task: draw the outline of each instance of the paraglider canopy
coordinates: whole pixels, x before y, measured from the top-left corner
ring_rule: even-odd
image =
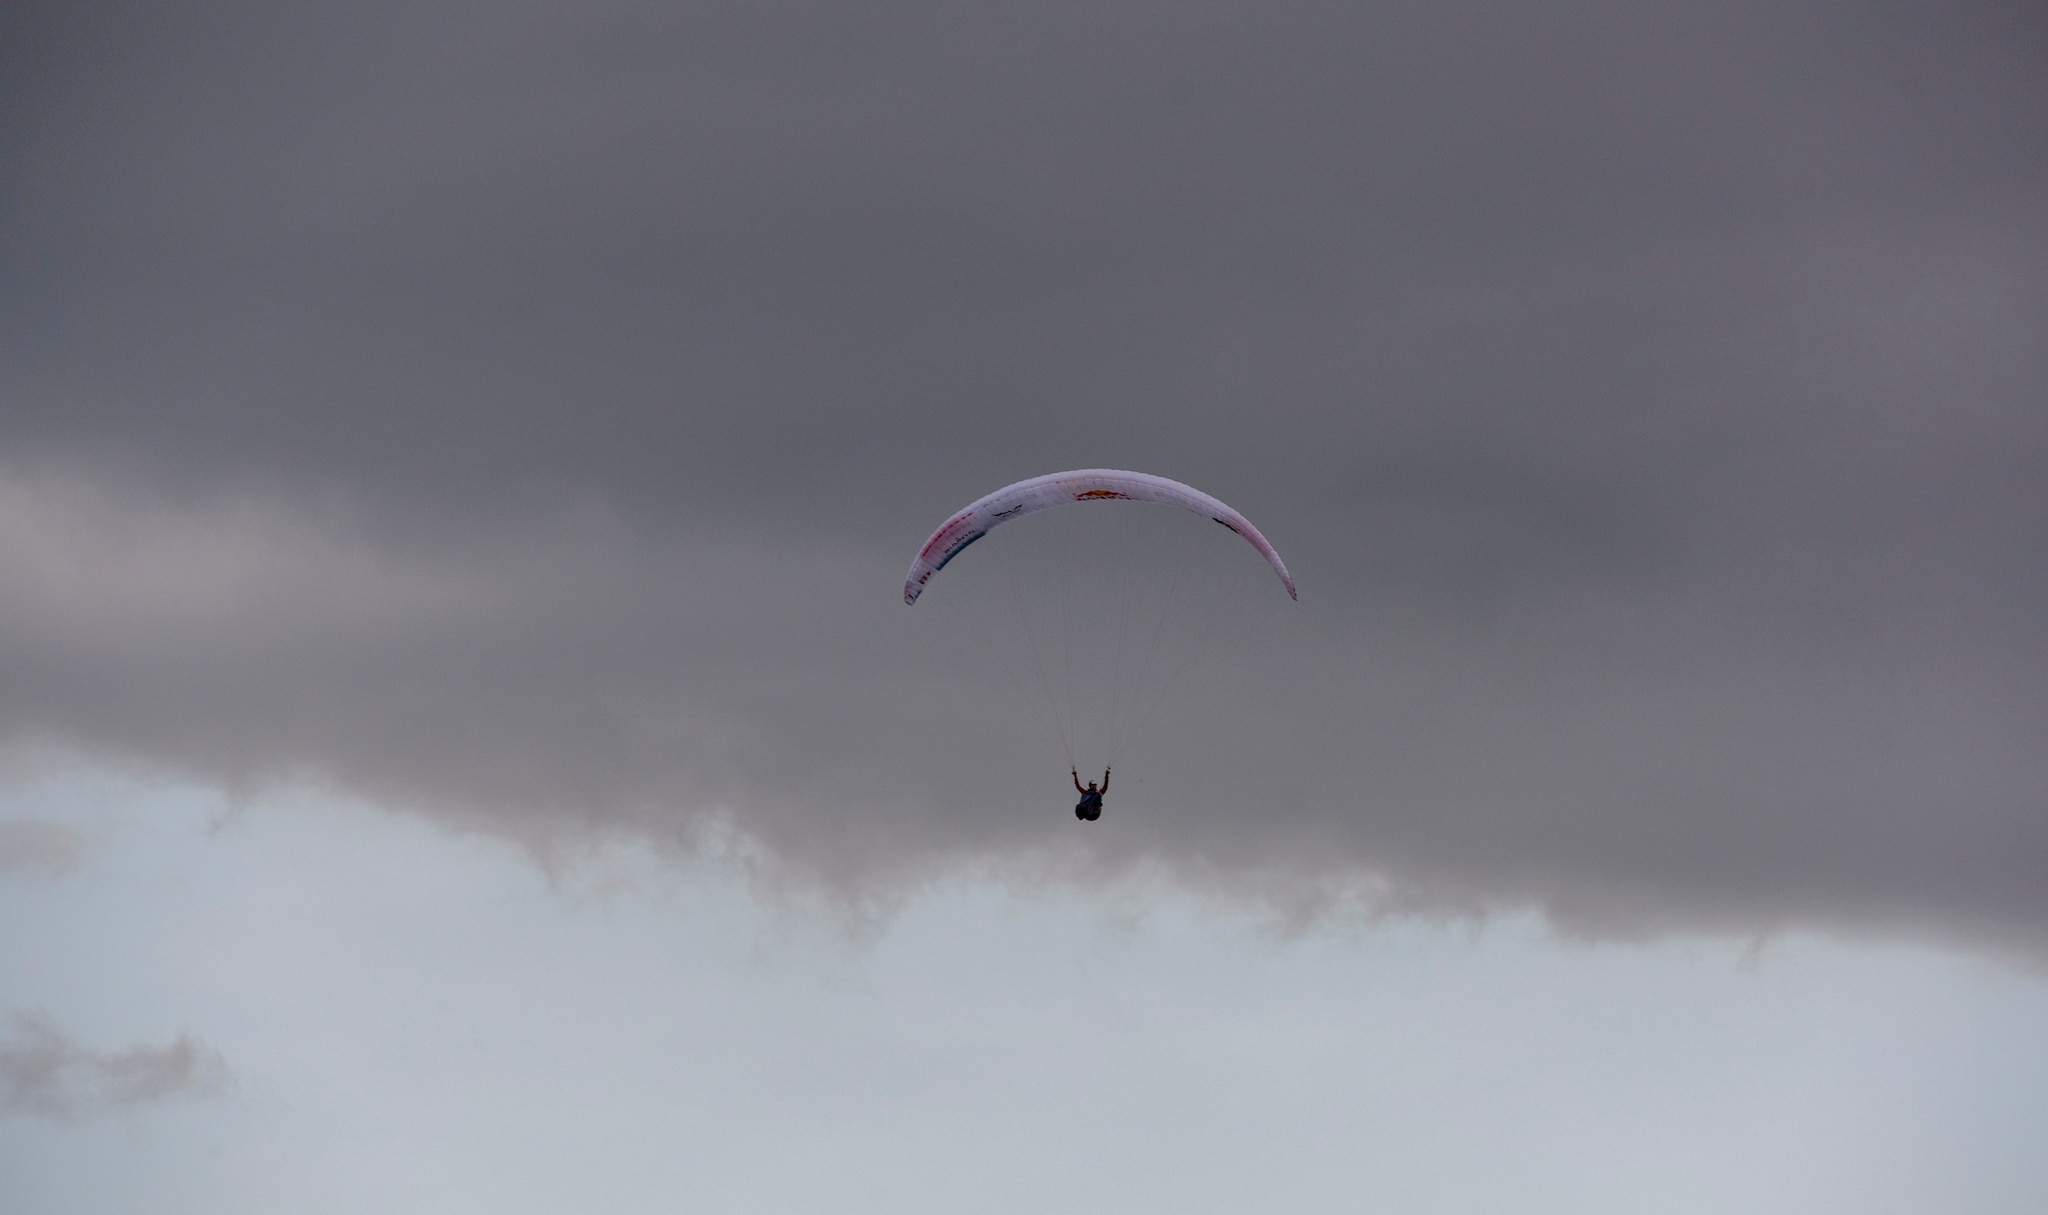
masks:
[[[931,578],[965,548],[1001,524],[1052,508],[1092,502],[1134,501],[1176,506],[1213,519],[1245,539],[1266,559],[1292,598],[1297,598],[1295,583],[1275,549],[1247,518],[1218,499],[1181,482],[1146,473],[1106,469],[1087,469],[1050,474],[1017,482],[984,496],[952,516],[929,537],[911,564],[903,591],[905,604],[914,604]]]
[[[1218,637],[1232,637],[1241,649],[1248,615],[1280,608],[1269,581],[1249,562],[1206,563],[1220,549],[1241,553],[1232,543],[1188,520],[1186,512],[1220,523],[1259,552],[1292,600],[1296,584],[1270,542],[1244,515],[1209,494],[1165,477],[1125,470],[1085,468],[1022,480],[990,493],[950,516],[919,548],[904,581],[904,603],[916,604],[937,573],[968,547],[1004,524],[1059,507],[1101,502],[1149,503],[1178,510],[1086,512],[1005,533],[998,560],[965,562],[936,597],[948,618],[969,631],[958,650],[999,669],[1074,767],[1077,758],[1100,756],[1105,773],[1103,789],[1081,791],[1080,817],[1096,819],[1108,768],[1169,699],[1169,694]]]

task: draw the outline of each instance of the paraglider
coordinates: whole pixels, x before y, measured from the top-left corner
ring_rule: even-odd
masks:
[[[981,497],[947,519],[916,552],[902,589],[905,605],[916,604],[935,576],[964,550],[1002,525],[1058,507],[1101,502],[1138,502],[1175,507],[1211,519],[1246,541],[1265,561],[1292,600],[1298,598],[1295,582],[1275,548],[1249,519],[1219,499],[1183,483],[1147,473],[1110,469],[1081,469],[1022,480]],[[1123,642],[1131,606],[1127,599],[1102,612],[1105,635],[1113,620],[1116,651],[1106,666],[1113,690],[1100,698],[1108,703],[1105,747],[1112,758],[1138,727],[1125,719],[1134,707],[1140,718],[1156,708],[1187,660],[1154,662],[1167,618],[1208,607],[1200,592],[1184,594],[1178,577],[1161,602],[1165,614],[1153,628],[1136,676],[1140,683],[1163,670],[1165,683],[1155,688],[1132,687],[1127,693],[1116,682],[1124,673]],[[1077,697],[1071,676],[1073,639],[1070,633],[1075,598],[1094,599],[1094,595],[1066,595],[1060,606],[1059,645],[1041,645],[1027,621],[1019,621],[1023,652],[1016,657],[1027,678],[1005,668],[1018,688],[1039,694],[1041,712],[1052,721],[1071,762],[1079,725],[1074,702],[1089,699],[1085,691]],[[1070,775],[1080,798],[1074,809],[1078,820],[1100,820],[1111,768],[1105,763],[1101,784],[1081,782],[1077,766],[1070,763]],[[1003,628],[987,629],[970,614],[967,618],[985,642],[1002,642]],[[1129,571],[1120,569],[1115,575],[1128,595]],[[1064,671],[1063,697],[1053,691]],[[1209,632],[1205,629],[1192,643],[1196,649]]]
[[[1084,789],[1080,782],[1077,769],[1069,769],[1076,790],[1083,795],[1075,808],[1076,818],[1088,821],[1095,821],[1101,817],[1103,797],[1107,791],[1111,771],[1106,766],[1100,788],[1092,779]]]

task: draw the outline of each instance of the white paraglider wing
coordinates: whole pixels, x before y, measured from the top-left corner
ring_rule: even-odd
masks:
[[[1045,510],[1082,503],[1108,501],[1136,501],[1172,505],[1208,517],[1231,529],[1257,549],[1277,574],[1291,598],[1297,598],[1295,584],[1276,550],[1250,521],[1222,501],[1178,481],[1139,472],[1104,469],[1090,469],[1056,473],[1020,481],[982,497],[948,519],[923,545],[910,567],[904,589],[905,604],[914,604],[931,578],[961,551],[999,525]]]

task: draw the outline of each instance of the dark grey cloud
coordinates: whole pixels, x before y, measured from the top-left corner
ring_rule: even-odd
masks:
[[[613,830],[683,844],[739,840],[768,866],[865,892],[960,868],[1083,880],[1149,870],[1311,909],[1333,898],[1442,909],[1533,905],[1594,932],[1819,925],[2037,942],[2048,917],[2048,578],[2048,321],[2048,23],[2025,5],[1035,5],[1012,11],[818,4],[301,6],[222,3],[167,11],[94,4],[20,8],[10,19],[0,169],[1,728],[14,743],[151,763],[237,785],[312,776],[396,805],[553,841]],[[1189,724],[1155,744],[1140,813],[1087,837],[1058,832],[1026,738],[978,726],[1003,695],[930,655],[928,625],[894,597],[909,551],[943,513],[1005,480],[1078,464],[1140,467],[1199,483],[1249,512],[1282,545],[1305,590],[1291,625],[1187,694],[1227,696],[1232,721]]]
[[[234,1077],[219,1053],[192,1035],[183,1035],[162,1046],[138,1045],[118,1052],[101,1052],[81,1047],[42,1013],[17,1013],[12,1019],[9,1035],[0,1039],[0,1115],[14,1114],[66,1120],[124,1110],[183,1097],[218,1097],[234,1090]]]

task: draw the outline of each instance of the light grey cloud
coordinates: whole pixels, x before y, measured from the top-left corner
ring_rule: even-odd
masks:
[[[0,728],[14,746],[57,745],[241,784],[313,776],[394,805],[557,843],[617,831],[687,846],[738,838],[768,866],[861,893],[966,869],[1092,881],[1154,870],[1293,906],[1534,907],[1598,933],[1805,923],[2039,942],[2048,844],[2048,489],[2048,258],[2042,17],[2027,6],[1566,6],[1050,5],[1000,13],[830,4],[261,6],[226,1],[166,13],[111,4],[21,9],[0,156],[0,474]],[[894,598],[910,549],[944,513],[1008,479],[1085,464],[1142,467],[1207,487],[1258,519],[1297,570],[1305,599],[1285,634],[1188,696],[1227,696],[1234,719],[1155,740],[1139,814],[1087,837],[1052,832],[1062,774],[986,724],[1009,693],[933,656],[930,626]]]
[[[118,1052],[99,1052],[80,1046],[42,1013],[15,1013],[7,1036],[0,1039],[0,1114],[16,1114],[64,1120],[115,1112],[183,1097],[217,1097],[232,1092],[236,1083],[223,1057],[201,1040],[185,1033],[163,1046],[137,1045]]]
[[[89,841],[83,834],[62,824],[35,819],[21,818],[0,820],[0,876],[16,873],[62,874],[77,865],[89,846]]]

